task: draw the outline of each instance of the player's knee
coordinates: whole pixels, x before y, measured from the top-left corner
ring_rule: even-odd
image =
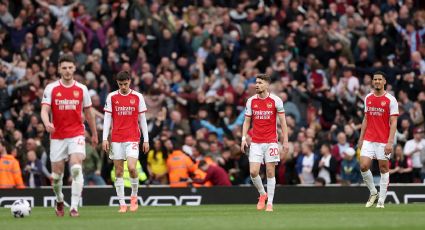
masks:
[[[135,167],[129,167],[128,169],[131,176],[134,177],[137,175],[137,171]]]
[[[266,170],[267,177],[270,178],[274,177],[275,175],[275,171],[273,170]]]
[[[260,173],[256,170],[250,170],[250,176],[253,178],[258,176],[259,174]]]
[[[74,164],[71,168],[71,175],[74,180],[76,180],[80,178],[81,177],[83,177],[82,172],[82,166],[78,164]]]
[[[52,173],[52,175],[53,183],[56,184],[62,181],[63,177],[63,172],[62,174]]]
[[[369,168],[367,164],[360,164],[360,170],[363,172],[367,172],[365,171],[369,170]]]

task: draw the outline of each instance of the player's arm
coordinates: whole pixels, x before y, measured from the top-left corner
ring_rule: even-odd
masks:
[[[149,139],[147,123],[146,116],[145,112],[141,112],[143,113],[139,113],[139,121],[140,129],[142,130],[143,138],[143,151],[145,154],[148,153],[149,149]]]
[[[358,142],[358,148],[362,149],[360,148],[362,148],[364,138],[365,130],[367,126],[367,119],[366,114],[365,116],[362,123],[361,128],[361,130]]]
[[[397,128],[397,116],[390,116],[390,131],[388,139],[387,144],[385,147],[384,152],[385,150],[385,154],[390,154],[392,152],[393,148],[395,132]]]
[[[278,114],[281,127],[281,129],[283,137],[283,149],[284,153],[287,153],[289,149],[288,138],[288,128],[287,126],[285,113],[281,112],[279,113]]]
[[[248,145],[246,139],[247,133],[250,126],[251,121],[251,117],[249,116],[245,116],[245,119],[243,123],[242,130],[242,135],[241,146],[241,150],[244,154],[245,152],[245,148],[249,146]]]
[[[45,104],[42,104],[41,111],[41,118],[43,123],[45,127],[47,132],[52,133],[55,131],[55,127],[54,126],[50,121],[49,114],[51,109],[49,105]]]
[[[105,111],[103,127],[102,142],[102,147],[105,152],[109,152],[109,143],[108,139],[111,125],[112,117],[110,112],[106,111]]]
[[[92,138],[91,138],[93,146],[94,144],[95,146],[98,142],[98,136],[96,127],[95,118],[92,107],[91,106],[89,107],[84,108],[84,112],[85,118],[87,121],[90,129],[92,133]]]

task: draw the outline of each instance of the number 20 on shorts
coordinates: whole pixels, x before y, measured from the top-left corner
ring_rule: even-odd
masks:
[[[279,155],[279,151],[278,148],[269,148],[269,155],[272,156],[278,156]]]

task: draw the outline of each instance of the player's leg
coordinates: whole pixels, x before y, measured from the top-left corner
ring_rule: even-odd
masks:
[[[386,144],[376,143],[377,153],[377,158],[378,160],[381,177],[380,182],[380,186],[379,197],[378,202],[376,207],[379,208],[384,208],[384,205],[386,197],[388,187],[389,183],[389,161],[390,155],[385,155],[384,151],[385,145]]]
[[[267,206],[266,211],[273,211],[273,202],[275,190],[276,183],[275,174],[275,162],[269,162],[267,163],[266,164],[267,184]]]
[[[272,143],[274,144],[269,144],[265,153],[266,170],[267,180],[267,193],[268,197],[267,202],[267,206],[266,211],[273,211],[273,203],[275,188],[276,183],[275,174],[275,167],[276,163],[280,161],[280,155],[279,148],[277,143]]]
[[[78,205],[80,201],[84,184],[84,178],[82,170],[82,163],[85,158],[85,136],[79,136],[72,138],[66,139],[68,142],[68,149],[70,157],[69,163],[70,165],[70,173],[72,178],[71,193],[71,201],[70,214],[73,218],[79,216],[78,209]]]
[[[125,197],[124,185],[123,172],[123,168],[125,156],[124,153],[123,143],[112,142],[111,145],[112,149],[112,153],[111,158],[113,160],[115,169],[115,174],[116,180],[114,184],[119,201],[120,206],[119,213],[123,213],[127,211],[127,206],[124,199]]]
[[[129,157],[127,158],[128,164],[128,169],[130,174],[131,192],[131,198],[130,211],[136,211],[138,208],[138,199],[137,199],[139,183],[137,168],[136,169],[138,159],[137,158]]]
[[[370,142],[365,141],[362,147],[361,151],[360,164],[361,174],[366,185],[370,192],[370,195],[368,200],[366,204],[366,207],[371,207],[374,203],[378,196],[378,193],[376,189],[375,185],[373,181],[373,176],[370,170],[370,167],[372,163],[372,159],[376,156],[375,155],[374,151]]]
[[[56,204],[55,211],[57,216],[64,216],[64,196],[62,192],[65,161],[68,157],[66,150],[66,144],[64,140],[60,140],[52,139],[50,147],[50,155],[52,171],[52,185],[56,198]]]
[[[259,175],[260,168],[263,161],[264,157],[262,153],[261,146],[260,144],[252,143],[250,147],[249,155],[250,169],[250,176],[254,186],[255,186],[260,195],[259,200],[257,205],[257,209],[263,209],[265,206],[265,202],[267,198],[267,194],[266,193],[260,176]]]

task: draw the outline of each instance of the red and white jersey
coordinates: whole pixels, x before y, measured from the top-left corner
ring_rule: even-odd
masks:
[[[76,81],[70,86],[66,86],[61,83],[61,79],[47,85],[44,91],[43,99],[41,103],[51,107],[52,121],[56,131],[51,134],[51,139],[61,139],[70,138],[83,135],[84,137],[84,125],[83,108],[87,108],[93,105],[86,86]]]
[[[278,141],[277,134],[277,113],[284,113],[283,102],[279,97],[273,94],[269,94],[269,96],[265,98],[260,98],[257,94],[247,99],[246,107],[245,116],[251,117],[253,126],[252,142],[257,143],[275,143]]]
[[[384,143],[388,142],[390,131],[390,116],[399,116],[398,104],[397,100],[391,95],[387,93],[381,96],[375,96],[372,92],[365,97],[365,115],[367,119],[367,126],[365,132],[364,140],[372,142]]]
[[[126,95],[121,94],[118,90],[109,94],[106,100],[104,111],[112,114],[112,127],[111,142],[140,142],[140,137],[139,114],[147,111],[145,101],[142,94],[132,90]]]

